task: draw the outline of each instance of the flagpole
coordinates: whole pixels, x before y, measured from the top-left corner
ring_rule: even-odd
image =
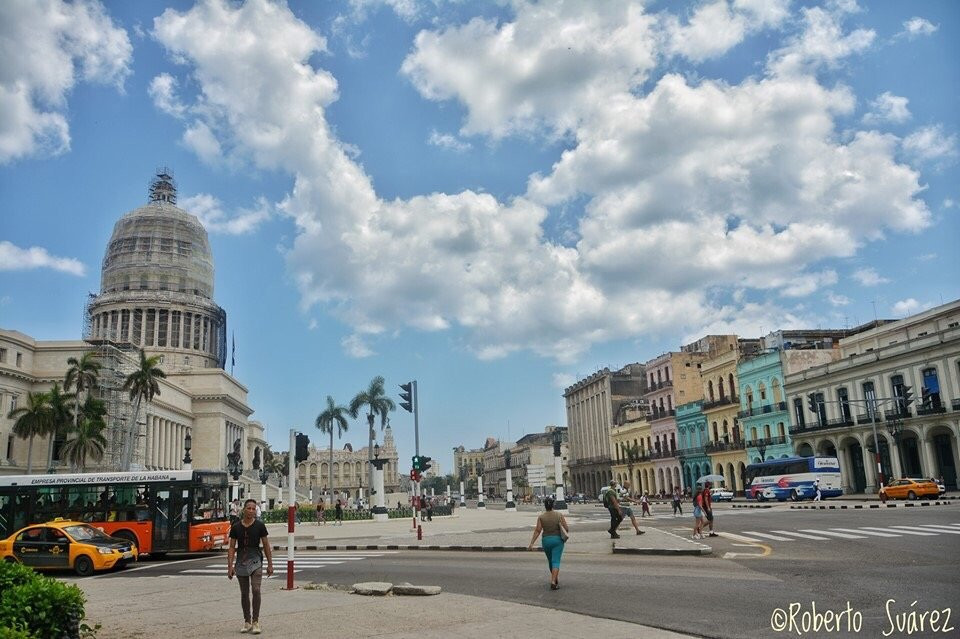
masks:
[[[231,377],[234,373],[235,359],[235,332],[232,332],[232,339],[231,362]]]

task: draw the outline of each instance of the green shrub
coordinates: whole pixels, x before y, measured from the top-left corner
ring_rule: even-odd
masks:
[[[8,628],[10,635],[0,635],[4,639],[19,639],[29,637],[57,639],[61,637],[72,639],[81,637],[81,621],[84,616],[85,597],[81,589],[35,573],[22,565],[3,562],[0,566],[0,628]]]
[[[25,630],[5,627],[0,627],[0,639],[34,639],[34,636]]]

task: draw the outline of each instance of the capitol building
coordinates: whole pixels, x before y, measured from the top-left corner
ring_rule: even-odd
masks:
[[[102,367],[95,394],[107,404],[107,450],[99,464],[91,464],[88,470],[121,470],[126,465],[135,470],[180,469],[184,464],[186,434],[191,434],[193,468],[226,469],[228,454],[239,450],[250,482],[266,446],[262,424],[248,419],[254,410],[247,404],[247,388],[225,370],[227,347],[227,314],[214,300],[214,263],[206,230],[195,216],[176,206],[176,185],[169,171],[161,169],[150,183],[147,204],[128,212],[117,221],[103,256],[100,293],[88,296],[81,341],[39,341],[19,331],[0,328],[0,474],[26,474],[28,441],[14,436],[10,411],[26,403],[26,393],[48,391],[55,382],[62,382],[69,358],[95,352]],[[149,356],[158,356],[166,378],[159,380],[160,394],[140,409],[136,425],[131,427],[133,406],[122,386],[126,376],[138,368],[140,348]],[[48,451],[58,451],[58,443],[37,437],[33,447],[33,472],[47,472]],[[121,452],[131,436],[134,440],[132,460],[121,460]],[[51,468],[55,473],[69,470],[55,453]]]

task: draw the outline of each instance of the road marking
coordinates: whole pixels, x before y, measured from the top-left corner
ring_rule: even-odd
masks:
[[[760,540],[743,535],[726,532],[720,532],[719,535],[727,537],[735,540],[756,543],[760,543]]]
[[[924,529],[913,526],[894,525],[890,527],[895,529],[900,530],[909,534],[931,535],[935,535],[939,532],[947,532],[945,531],[939,531],[935,532],[929,531],[924,531]],[[960,533],[960,531],[956,532]]]
[[[222,567],[218,569],[191,569],[183,570],[178,574],[191,574],[211,576],[215,575],[218,576],[226,576],[226,574]],[[286,569],[276,569],[273,574],[286,574]],[[302,570],[295,569],[293,573],[298,573]],[[265,570],[264,572],[264,577],[266,577]]]
[[[937,533],[925,532],[921,532],[910,530],[897,530],[898,533],[920,536],[935,536]],[[892,532],[885,528],[869,527],[860,527],[865,534],[867,530],[877,530],[881,531]]]
[[[771,532],[778,533],[793,536],[806,539],[822,541],[820,540],[828,540],[828,538],[824,537],[806,534],[791,531],[779,530],[775,530]]]
[[[869,531],[867,530],[857,529],[835,528],[832,530],[857,534],[863,534],[880,537],[887,537],[889,538],[902,536],[900,534],[885,532]]]
[[[746,534],[772,540],[779,541],[793,541],[794,539],[777,535],[759,532],[753,531],[744,531]]]
[[[960,528],[955,527],[947,525],[927,524],[920,524],[921,527],[949,533],[960,533]]]
[[[826,530],[814,530],[804,529],[800,531],[809,533],[820,534],[847,539],[863,539],[867,537],[861,535],[857,535],[830,531]]]

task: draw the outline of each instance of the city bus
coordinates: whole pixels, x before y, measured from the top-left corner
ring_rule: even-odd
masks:
[[[86,522],[113,536],[133,542],[140,553],[158,557],[170,552],[199,552],[215,550],[227,546],[230,527],[224,501],[228,486],[226,473],[216,471],[177,470],[171,471],[117,472],[70,474],[0,475],[0,539],[6,538],[23,527],[60,518]]]
[[[783,458],[748,465],[745,470],[745,494],[747,499],[755,499],[759,501],[773,500],[784,501],[788,499],[795,501],[814,498],[816,494],[815,484],[818,480],[822,498],[836,497],[842,494],[839,460],[835,457],[816,456]]]

